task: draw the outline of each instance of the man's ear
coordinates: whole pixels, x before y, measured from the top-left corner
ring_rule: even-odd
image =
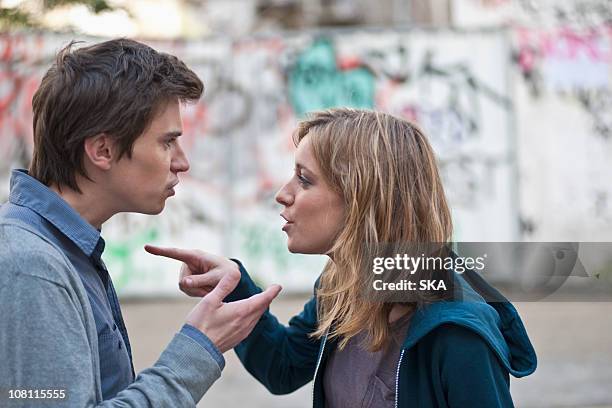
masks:
[[[84,149],[86,158],[88,158],[91,164],[101,170],[109,170],[116,154],[114,141],[107,134],[103,133],[86,139],[84,143]]]

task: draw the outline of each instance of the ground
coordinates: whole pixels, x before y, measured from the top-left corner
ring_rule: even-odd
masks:
[[[538,356],[538,368],[535,374],[523,379],[513,379],[511,388],[516,407],[603,407],[612,408],[612,302],[540,302],[515,304],[523,319]],[[137,372],[153,364],[164,347],[182,324],[184,318],[194,303],[194,299],[183,298],[174,300],[146,301],[123,301],[122,306],[132,345]],[[216,382],[198,405],[198,407],[298,408],[310,407],[312,400],[312,385],[308,384],[292,394],[285,396],[273,396],[245,371],[232,351],[225,354],[226,366],[221,379]],[[272,311],[285,324],[291,316],[300,311],[307,298],[293,296],[277,299],[272,306]]]

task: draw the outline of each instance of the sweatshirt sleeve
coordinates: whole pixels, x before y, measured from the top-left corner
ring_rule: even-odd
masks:
[[[509,374],[487,343],[481,336],[469,329],[455,325],[444,325],[437,329],[437,340],[434,346],[433,355],[438,357],[436,364],[440,369],[440,380],[449,408],[459,408],[464,407],[479,408],[514,407],[509,388]]]
[[[31,406],[33,401],[26,399],[9,399],[9,390],[63,390],[64,398],[34,401],[42,406],[67,407],[194,407],[206,391],[220,375],[220,368],[213,356],[194,339],[183,333],[177,333],[153,366],[142,371],[131,385],[111,399],[99,403],[99,390],[97,350],[88,338],[86,320],[94,318],[87,315],[74,291],[62,284],[61,279],[54,281],[53,276],[65,276],[68,266],[58,254],[43,254],[25,249],[11,250],[6,246],[0,250],[0,267],[3,277],[0,281],[0,362],[0,405],[9,407],[16,406]],[[30,271],[47,271],[42,276]]]
[[[234,349],[245,368],[273,394],[286,394],[294,391],[313,379],[321,342],[319,338],[311,338],[310,334],[315,331],[317,326],[316,300],[314,296],[310,301],[306,303],[301,313],[291,318],[288,327],[282,324],[267,310],[262,316],[250,335]],[[249,297],[261,291],[251,279],[241,263],[236,261],[239,265],[242,277],[236,289],[225,300],[232,301]]]

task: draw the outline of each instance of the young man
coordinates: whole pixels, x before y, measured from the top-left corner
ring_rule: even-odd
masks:
[[[237,264],[219,257],[205,267],[211,274],[220,273],[225,277],[193,310],[154,366],[134,376],[130,343],[113,284],[101,257],[105,246],[99,232],[103,223],[118,212],[160,213],[179,180],[178,174],[190,168],[179,141],[182,129],[179,103],[198,100],[204,90],[200,79],[178,59],[131,40],[119,39],[77,49],[72,44],[60,51],[55,62],[45,75],[33,99],[34,153],[29,171],[15,170],[12,174],[9,202],[0,207],[0,406],[42,405],[80,407],[90,406],[177,407],[194,406],[220,374],[224,364],[223,353],[246,337],[281,288],[275,285],[263,293],[241,302],[222,303],[241,278]]]

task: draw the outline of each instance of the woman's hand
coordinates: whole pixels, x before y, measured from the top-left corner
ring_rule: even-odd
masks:
[[[229,275],[232,280],[239,281],[241,276],[237,263],[232,261],[227,258],[197,250],[188,250],[176,248],[162,247],[150,245],[146,245],[145,250],[154,255],[162,256],[178,260],[183,262],[180,272],[179,283],[180,290],[186,294],[193,297],[204,297],[213,290],[225,275]]]

